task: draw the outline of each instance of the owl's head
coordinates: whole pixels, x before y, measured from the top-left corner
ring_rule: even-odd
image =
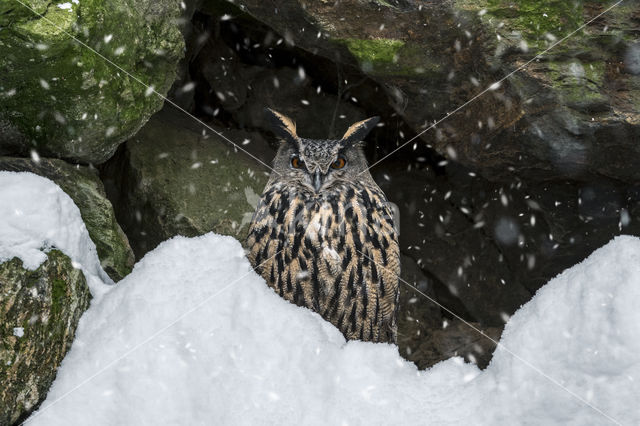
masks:
[[[341,182],[352,182],[356,179],[365,180],[372,179],[367,171],[367,164],[366,159],[359,144],[375,126],[379,122],[379,117],[373,117],[356,123],[349,127],[341,139],[337,140],[322,140],[301,138],[297,135],[295,123],[289,117],[267,108],[266,113],[271,122],[274,133],[282,139],[282,143],[279,148],[274,163],[274,169],[278,174],[280,179],[284,178],[307,187],[312,191],[316,193],[326,190]]]

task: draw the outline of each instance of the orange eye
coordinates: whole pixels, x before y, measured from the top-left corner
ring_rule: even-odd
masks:
[[[293,158],[292,156],[291,163],[292,167],[299,169],[303,167],[304,167],[304,163],[298,156],[294,156]]]
[[[340,156],[341,157],[338,157],[336,161],[331,164],[331,168],[336,169],[341,169],[346,165],[346,161],[344,157]]]

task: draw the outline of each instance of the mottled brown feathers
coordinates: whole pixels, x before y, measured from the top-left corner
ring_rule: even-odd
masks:
[[[271,123],[272,128],[276,134],[283,139],[294,143],[297,139],[296,123],[293,120],[276,111],[275,111],[268,108],[264,111],[267,118]]]
[[[400,271],[398,243],[392,220],[392,213],[382,192],[376,188],[360,188],[345,184],[341,189],[319,199],[276,184],[267,188],[255,214],[248,239],[249,257],[253,265],[260,265],[258,271],[275,291],[287,300],[315,311],[339,328],[346,338],[380,342],[395,342],[398,289],[398,275]]]

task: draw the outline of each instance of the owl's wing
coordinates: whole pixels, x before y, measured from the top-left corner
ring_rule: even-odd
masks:
[[[362,310],[366,323],[370,324],[371,332],[371,340],[395,342],[397,326],[397,311],[399,295],[398,277],[400,273],[400,263],[398,237],[394,224],[393,210],[380,189],[376,187],[366,187],[357,189],[353,197],[346,195],[348,209],[354,212],[352,217],[347,210],[346,219],[351,225],[351,235],[348,239],[355,252],[355,259],[350,268],[355,271],[356,283],[361,283],[363,292],[361,292]]]
[[[274,255],[277,251],[277,244],[272,244],[274,237],[273,233],[279,231],[280,227],[277,226],[277,218],[274,211],[275,205],[275,197],[280,196],[274,191],[269,189],[264,192],[259,201],[252,218],[247,239],[248,256],[251,263],[256,269],[259,274],[262,270],[262,263]]]
[[[393,333],[395,334],[396,320],[398,305],[399,293],[400,256],[397,231],[394,225],[394,210],[381,191],[371,191],[372,204],[376,207],[368,210],[368,216],[370,243],[368,256],[372,261],[372,280],[375,284],[377,275],[378,296],[383,318],[389,320],[389,326],[393,328]]]

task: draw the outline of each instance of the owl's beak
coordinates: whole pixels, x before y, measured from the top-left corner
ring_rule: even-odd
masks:
[[[323,182],[323,176],[320,170],[316,170],[316,171],[313,177],[313,182],[315,191],[318,192],[322,186]]]

